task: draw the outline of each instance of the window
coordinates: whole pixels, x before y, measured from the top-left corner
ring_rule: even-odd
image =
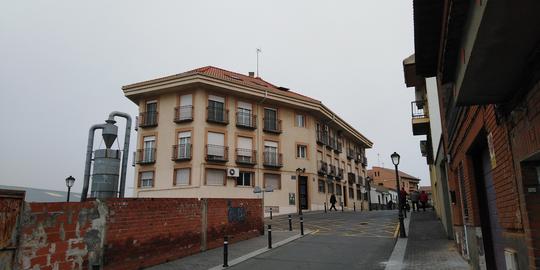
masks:
[[[353,187],[349,187],[348,191],[349,195],[349,198],[354,199],[354,191]]]
[[[264,186],[265,188],[269,187],[273,187],[273,189],[280,189],[281,187],[281,176],[278,174],[264,174]]]
[[[360,189],[356,189],[357,198],[356,199],[360,201],[361,199],[362,201],[362,198],[363,194],[362,194]]]
[[[255,123],[252,123],[252,104],[246,102],[238,101],[237,116],[237,124],[243,126],[249,127],[253,127]]]
[[[144,188],[153,187],[154,185],[154,172],[152,171],[148,171],[146,172],[141,172],[140,175],[140,187]]]
[[[179,132],[178,135],[178,140],[177,155],[177,159],[186,159],[191,157],[191,131],[186,131],[184,132]]]
[[[295,125],[298,127],[306,127],[306,120],[305,115],[300,114],[296,114],[295,117]]]
[[[297,145],[296,153],[296,157],[299,158],[306,159],[307,157],[307,146],[305,145]]]
[[[154,136],[145,136],[143,139],[143,156],[142,161],[145,162],[151,162],[155,161],[155,151],[156,137]]]
[[[336,184],[336,194],[340,196],[342,195],[342,191],[341,186],[342,185]]]
[[[208,100],[208,120],[212,121],[221,122],[225,122],[225,98],[223,97],[213,95],[209,95]]]
[[[236,185],[239,186],[252,186],[253,180],[253,172],[241,172],[240,171],[239,176],[236,181]]]
[[[175,170],[175,176],[174,180],[175,180],[173,184],[176,186],[180,186],[189,185],[190,183],[190,168],[181,168]]]
[[[145,108],[145,113],[141,115],[142,117],[142,124],[146,126],[152,126],[157,125],[157,109],[158,105],[157,100],[148,100],[150,101],[146,101]]]
[[[208,132],[207,137],[208,144],[207,147],[207,155],[208,159],[224,159],[225,157],[225,149],[224,144],[225,138],[225,134],[221,133],[212,132]]]
[[[253,153],[252,149],[253,139],[248,137],[238,137],[237,140],[237,162],[246,163],[253,163],[254,161]]]
[[[329,182],[327,186],[328,186],[328,193],[333,194],[334,192],[334,184],[330,182]]]
[[[277,165],[279,160],[278,155],[278,143],[273,141],[265,141],[264,144],[264,163],[266,164],[273,165]]]
[[[323,193],[325,193],[325,181],[323,180],[318,180],[318,192]]]
[[[206,172],[206,184],[210,186],[210,185],[215,186],[221,186],[225,185],[225,172],[224,170],[214,169],[207,169]]]
[[[184,95],[180,96],[180,104],[178,110],[177,109],[176,121],[180,121],[189,120],[193,119],[193,98],[192,94],[186,94],[188,95]]]
[[[278,130],[277,111],[276,109],[266,108],[264,110],[264,129],[272,131],[276,131]]]

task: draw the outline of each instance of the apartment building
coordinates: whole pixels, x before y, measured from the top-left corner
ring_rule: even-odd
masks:
[[[254,192],[255,187],[273,191],[264,193],[265,209],[271,208],[274,213],[290,213],[300,210],[321,210],[333,192],[347,206],[362,204],[367,161],[364,149],[372,147],[372,142],[317,100],[298,94],[284,87],[278,87],[250,73],[245,75],[208,66],[179,74],[123,86],[124,95],[139,106],[137,151],[135,157],[135,197],[257,198],[264,195]]]
[[[396,182],[395,169],[373,166],[372,169],[368,170],[368,176],[373,180],[373,186],[383,186],[387,188],[395,190],[396,186]],[[398,170],[401,188],[404,188],[407,193],[414,191],[418,191],[419,183],[420,179],[418,178]]]

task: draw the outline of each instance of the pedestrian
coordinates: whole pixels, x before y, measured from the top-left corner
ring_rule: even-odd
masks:
[[[413,212],[415,211],[419,211],[419,199],[420,193],[418,191],[414,190],[410,195],[410,200],[411,198]]]
[[[337,201],[336,197],[333,193],[330,198],[331,207],[330,207],[329,211],[332,211],[333,208],[335,211],[338,211],[335,205]]]
[[[406,191],[405,191],[403,187],[401,188],[399,195],[399,199],[401,206],[402,210],[407,210],[407,206],[406,208],[407,202],[407,195],[408,195]]]
[[[387,206],[388,210],[394,209],[393,208],[393,201],[391,200],[389,200],[387,204]]]
[[[422,205],[423,210],[425,213],[426,206],[428,201],[428,197],[427,193],[423,190],[419,197],[419,199]]]

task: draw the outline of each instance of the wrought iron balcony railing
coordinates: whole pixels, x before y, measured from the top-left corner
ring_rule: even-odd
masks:
[[[269,167],[276,167],[274,168],[282,167],[283,165],[282,159],[282,155],[281,153],[269,152],[264,152],[263,155],[264,158],[263,165]]]
[[[420,101],[415,101],[411,102],[411,110],[412,118],[425,118],[429,117],[427,108],[425,108],[426,102],[425,100],[418,100]]]
[[[154,127],[158,125],[158,112],[156,111],[150,111],[146,112],[141,112],[139,115],[139,127],[145,128],[146,127]]]
[[[325,162],[320,160],[319,162],[318,160],[318,174],[322,175],[326,175],[328,171],[328,164]]]
[[[142,149],[137,149],[135,159],[137,164],[150,164],[155,163],[156,159],[156,149],[154,148],[146,148]]]
[[[237,164],[254,165],[256,164],[256,151],[251,149],[236,148],[236,162]]]
[[[212,107],[211,106],[207,107],[207,121],[210,122],[221,124],[225,124],[225,125],[229,123],[229,111],[225,109],[216,107]]]
[[[205,153],[206,153],[205,157],[206,161],[217,162],[227,162],[228,160],[228,147],[220,145],[207,144]]]
[[[181,144],[173,145],[172,150],[172,160],[175,161],[181,161],[190,160],[192,157],[192,144],[186,144],[188,143],[184,144]]]
[[[276,133],[278,134],[282,132],[281,125],[281,120],[272,118],[264,118],[264,127],[263,129],[265,132]]]
[[[256,129],[257,124],[256,126],[257,118],[255,114],[239,111],[237,112],[236,113],[236,126],[239,127],[251,129]]]
[[[175,107],[175,109],[174,122],[178,123],[182,122],[186,122],[194,120],[193,119],[193,113],[194,109],[192,105],[188,105],[186,106],[179,106]]]

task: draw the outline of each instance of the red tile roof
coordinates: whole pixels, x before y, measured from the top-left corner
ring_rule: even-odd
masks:
[[[394,173],[394,169],[386,168],[381,167],[373,166],[372,169],[368,170],[368,174],[370,174],[372,178],[373,177],[372,174],[374,171],[384,171],[382,170],[392,173]],[[404,172],[398,170],[399,176],[401,177],[420,181],[420,179],[414,176],[408,174]]]

